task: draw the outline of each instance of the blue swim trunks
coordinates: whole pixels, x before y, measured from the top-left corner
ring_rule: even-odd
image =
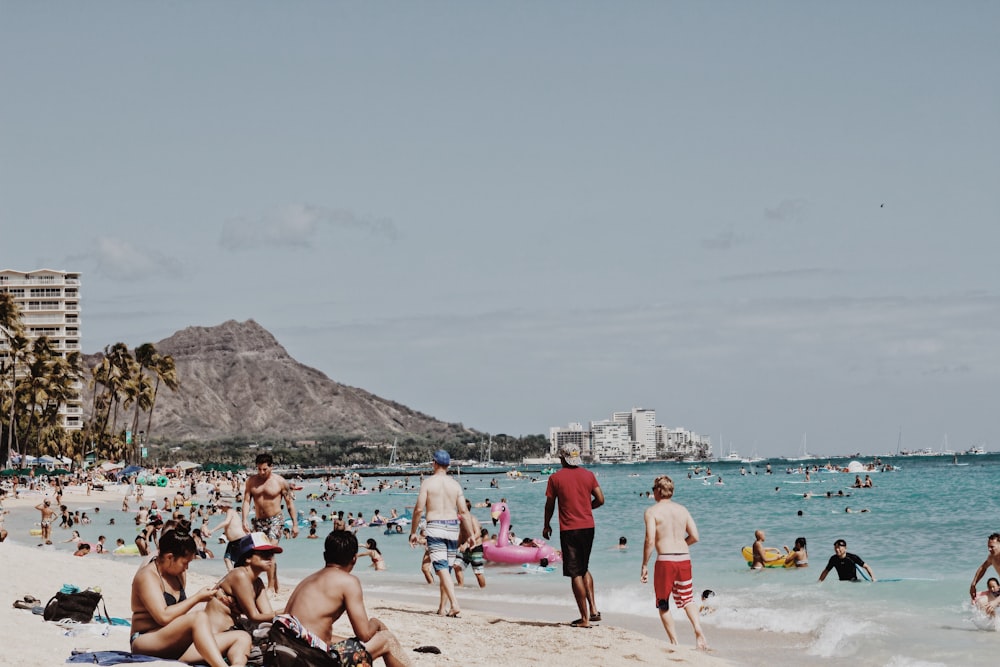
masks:
[[[434,571],[436,572],[450,568],[455,562],[458,551],[458,541],[460,530],[459,519],[452,520],[428,520],[426,528],[427,549]]]

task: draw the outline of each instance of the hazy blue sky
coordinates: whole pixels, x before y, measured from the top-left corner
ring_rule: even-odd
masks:
[[[901,427],[904,447],[1000,445],[997,405],[1000,369],[1000,2],[296,2],[0,2],[0,268],[53,268],[83,272],[83,349],[160,340],[185,327],[252,318],[271,331],[295,358],[345,382],[446,420],[493,432],[533,433],[639,406],[656,409],[659,423],[699,430],[745,453],[794,454],[807,432],[810,449],[820,453],[893,451]]]

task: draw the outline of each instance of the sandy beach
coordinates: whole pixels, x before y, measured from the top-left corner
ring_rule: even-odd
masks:
[[[710,653],[696,651],[690,644],[672,648],[664,640],[605,623],[589,629],[577,629],[558,622],[464,610],[460,619],[440,618],[426,608],[409,603],[365,596],[369,614],[384,620],[408,650],[414,665],[462,665],[468,667],[492,667],[498,664],[533,664],[552,659],[578,666],[602,666],[610,664],[661,664],[665,661],[705,667],[733,664],[723,658],[721,650]],[[106,627],[96,624],[70,632],[26,610],[13,608],[13,602],[29,594],[44,603],[65,584],[101,588],[110,617],[129,618],[130,583],[140,560],[95,554],[80,559],[63,552],[31,545],[29,536],[12,533],[9,540],[0,546],[0,642],[21,667],[50,666],[64,663],[73,650],[128,650],[128,627],[110,626],[106,636],[93,633]],[[33,512],[41,496],[27,496],[17,500],[7,499],[3,505],[13,513]],[[96,492],[87,498],[88,503],[120,502],[119,494]],[[213,583],[213,578],[189,571],[189,590]],[[432,644],[442,651],[438,655],[412,652],[413,648]],[[343,618],[334,629],[340,634],[351,635],[349,626]],[[682,641],[690,638],[690,629],[678,618]],[[277,604],[291,592],[283,588]]]

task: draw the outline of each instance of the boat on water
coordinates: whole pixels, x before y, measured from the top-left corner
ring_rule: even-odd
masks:
[[[981,446],[972,446],[962,454],[967,455],[983,455],[987,454],[985,448]]]
[[[936,456],[939,454],[932,449],[933,448],[928,447],[920,449],[911,451],[905,450],[901,450],[900,455],[903,456],[908,456],[923,457]]]
[[[785,460],[790,461],[806,461],[815,459],[816,457],[808,452],[807,447],[807,437],[804,433],[800,451],[798,455],[790,457],[785,457]]]
[[[548,467],[560,466],[560,459],[551,455],[551,453],[547,453],[544,457],[525,457],[521,460],[523,465],[536,465]]]

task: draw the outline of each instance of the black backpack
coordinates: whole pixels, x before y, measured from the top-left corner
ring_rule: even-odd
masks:
[[[103,600],[102,593],[90,590],[70,593],[57,592],[47,603],[42,614],[45,621],[54,621],[71,620],[81,623],[88,623],[92,621],[97,607]],[[104,606],[104,616],[109,619],[106,608]]]
[[[268,636],[268,641],[263,650],[263,662],[265,667],[342,667],[339,659],[324,651],[308,644],[303,640],[289,632],[281,623],[273,623]]]

